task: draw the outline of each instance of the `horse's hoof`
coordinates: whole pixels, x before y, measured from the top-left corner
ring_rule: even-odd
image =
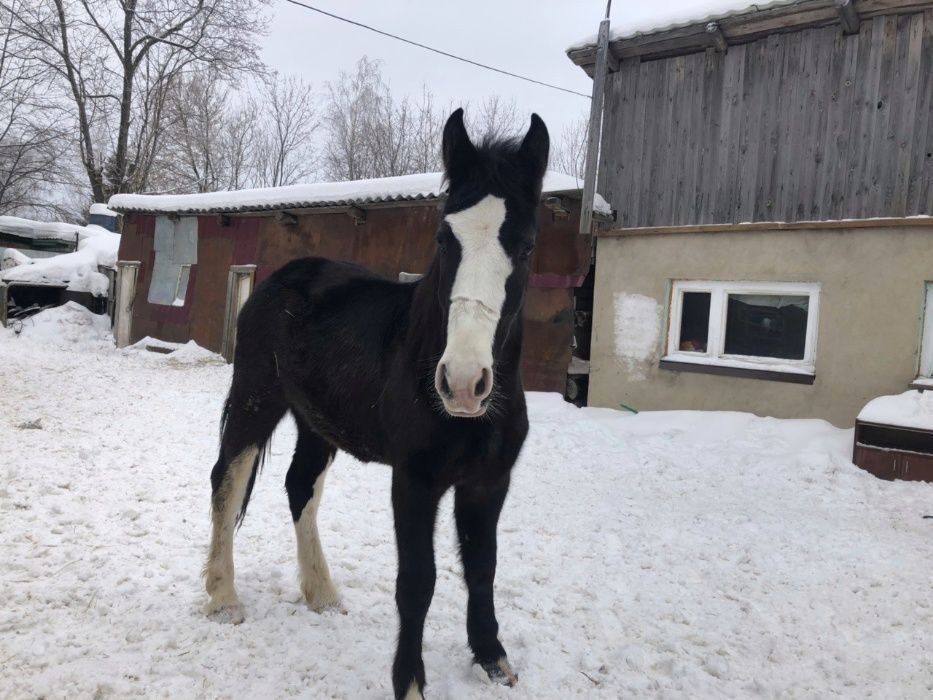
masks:
[[[213,621],[223,624],[228,624],[237,625],[242,623],[245,618],[242,607],[243,606],[237,605],[225,606],[208,612],[208,618]]]
[[[320,614],[334,614],[347,615],[348,611],[339,600],[335,601],[329,601],[314,603],[308,603],[308,607],[314,612]]]
[[[490,662],[481,662],[481,666],[486,672],[492,682],[510,687],[514,686],[518,681],[518,676],[512,669],[507,657],[504,656],[496,661]]]

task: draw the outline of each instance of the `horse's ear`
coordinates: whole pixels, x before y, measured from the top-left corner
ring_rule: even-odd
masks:
[[[542,119],[536,114],[531,115],[531,125],[521,144],[519,151],[531,168],[532,178],[539,183],[543,178],[547,167],[549,155],[549,136],[547,128]]]
[[[448,119],[444,128],[442,142],[442,153],[444,166],[448,179],[455,176],[472,162],[476,152],[475,148],[470,139],[465,127],[463,117],[464,113],[462,108],[458,108]]]

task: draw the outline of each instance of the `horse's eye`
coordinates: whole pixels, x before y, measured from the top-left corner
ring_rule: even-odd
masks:
[[[534,244],[528,243],[523,246],[519,251],[518,256],[520,260],[527,260],[532,254],[534,250]]]

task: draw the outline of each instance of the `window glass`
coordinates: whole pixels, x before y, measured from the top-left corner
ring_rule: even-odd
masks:
[[[707,292],[686,292],[682,293],[681,321],[678,351],[706,353],[708,347],[709,321],[711,294]]]
[[[809,300],[808,296],[754,295],[730,295],[728,297],[724,354],[778,358],[793,360],[802,360],[805,354]]]
[[[162,305],[183,306],[189,282],[191,266],[197,263],[197,217],[185,217],[175,220],[160,216],[155,219],[154,245],[155,257],[148,295],[149,303]]]

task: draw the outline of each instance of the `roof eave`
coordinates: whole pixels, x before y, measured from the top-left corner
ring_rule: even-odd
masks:
[[[652,60],[699,52],[717,48],[715,33],[708,31],[706,26],[714,21],[727,45],[747,43],[770,35],[835,24],[844,25],[834,0],[802,0],[794,3],[706,19],[659,31],[641,33],[609,41],[610,53],[616,63],[630,59]],[[859,18],[867,19],[880,15],[912,14],[933,8],[933,0],[904,0],[894,7],[890,0],[859,0],[856,7]],[[596,48],[595,44],[573,47],[567,51],[568,57],[592,77],[595,62]],[[614,69],[610,62],[610,73]]]

